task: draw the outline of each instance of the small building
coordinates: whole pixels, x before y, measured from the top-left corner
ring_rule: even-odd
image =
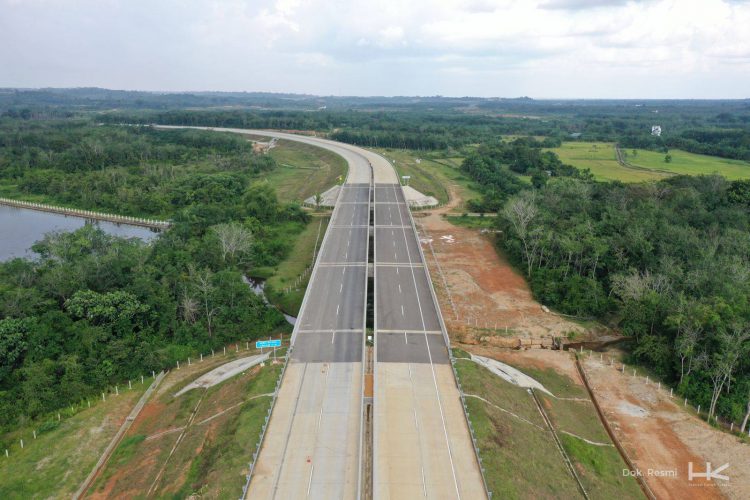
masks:
[[[653,125],[651,131],[651,135],[653,136],[657,136],[657,137],[661,136],[662,130],[661,126],[657,125]]]

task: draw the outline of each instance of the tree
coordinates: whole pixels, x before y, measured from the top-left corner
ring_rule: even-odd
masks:
[[[511,198],[506,204],[502,212],[503,217],[511,224],[517,237],[522,240],[527,268],[527,275],[530,276],[533,266],[533,258],[534,248],[530,236],[530,225],[539,212],[532,192],[525,191],[521,195]]]
[[[747,398],[746,408],[746,412],[741,426],[741,433],[744,433],[747,425],[750,418],[750,391],[748,391]]]
[[[677,335],[675,339],[675,351],[680,359],[680,378],[679,382],[681,385],[686,376],[690,374],[693,368],[693,362],[696,355],[696,351],[700,337],[703,332],[703,326],[697,317],[698,313],[698,304],[691,302],[687,302],[683,299],[679,303],[676,314],[667,318],[667,322],[676,325],[677,329]]]
[[[7,318],[0,321],[0,383],[15,368],[19,367],[22,363],[26,352],[28,348],[28,337],[30,330],[33,326],[33,320],[27,318],[21,319]]]
[[[222,258],[225,262],[229,256],[229,262],[235,262],[236,256],[249,253],[252,247],[253,241],[253,235],[251,231],[238,222],[230,222],[213,226],[211,229],[218,239],[222,254]]]
[[[664,158],[665,163],[671,163],[672,161],[672,155],[668,153],[667,153]]]
[[[746,341],[750,338],[750,331],[747,327],[736,325],[732,325],[730,332],[721,332],[718,339],[719,343],[719,350],[712,356],[709,368],[709,375],[712,385],[712,393],[708,416],[709,420],[713,417],[716,409],[716,405],[723,389],[731,384],[733,373],[737,366],[739,360],[742,359],[747,351]]]
[[[322,195],[320,192],[316,192],[314,196],[314,201],[317,209],[319,210],[322,202]]]
[[[213,283],[213,273],[208,269],[204,269],[196,272],[193,268],[190,272],[194,286],[201,299],[204,316],[206,320],[207,328],[209,337],[213,336],[212,326],[213,324],[213,319],[219,308],[214,306],[214,297],[216,288]]]

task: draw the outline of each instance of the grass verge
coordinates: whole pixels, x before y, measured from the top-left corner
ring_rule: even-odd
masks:
[[[167,386],[163,386],[158,397],[152,398],[114,453],[112,459],[89,492],[93,498],[126,497],[140,496],[153,487],[153,496],[160,498],[187,498],[195,495],[212,498],[239,498],[271,399],[282,365],[268,363],[263,367],[258,366],[207,389],[194,389],[178,397],[172,396],[181,388],[202,374],[237,357],[228,355],[191,372],[189,376],[172,372],[168,376],[180,377]]]
[[[490,490],[503,498],[552,497],[580,497],[576,483],[566,467],[549,431],[546,427],[533,400],[524,389],[509,384],[473,362],[460,360],[456,365],[464,392],[475,394],[533,423],[536,427],[476,398],[466,398],[483,461]],[[623,476],[622,471],[626,466],[607,434],[584,388],[566,376],[554,370],[514,366],[541,383],[558,398],[552,397],[541,392],[537,394],[583,485],[591,498],[644,498],[635,479]],[[537,478],[531,485],[523,479],[508,477],[519,474]]]
[[[267,271],[268,275],[265,292],[269,300],[283,311],[290,315],[297,316],[303,299],[309,276],[304,277],[300,283],[288,293],[283,292],[287,287],[295,287],[295,281],[311,264],[315,249],[320,247],[330,219],[321,217],[314,217],[295,240],[294,246],[288,256],[277,267]]]
[[[470,361],[458,360],[456,365],[463,391],[467,394],[476,394],[486,399],[489,403],[473,397],[466,397],[467,406],[482,460],[489,489],[495,498],[575,498],[579,496],[576,484],[565,466],[549,432],[544,430],[544,423],[531,396],[524,389],[511,385],[496,377],[487,370]],[[507,411],[518,416],[512,417]]]
[[[119,395],[109,395],[106,401],[93,401],[92,408],[86,408],[58,422],[56,416],[52,416],[48,423],[28,425],[2,436],[2,441],[7,444],[0,449],[0,498],[8,499],[49,498],[70,498],[93,468],[102,453],[146,388],[137,382],[131,390],[122,390]],[[4,456],[6,446],[10,448],[8,458]],[[20,449],[20,439],[24,439],[24,448]],[[37,430],[37,439],[33,439],[33,430]],[[65,414],[70,409],[60,412]],[[50,429],[45,432],[39,429]]]
[[[277,144],[269,153],[278,163],[278,167],[271,172],[263,176],[275,189],[280,200],[287,202],[295,201],[300,202],[309,197],[322,192],[338,183],[340,177],[345,178],[347,170],[346,161],[340,156],[330,151],[314,146],[293,141],[279,140]]]
[[[454,157],[445,158],[428,153],[409,150],[387,149],[374,149],[379,153],[395,163],[395,167],[399,175],[407,175],[411,176],[409,183],[412,187],[426,195],[434,196],[441,203],[447,203],[449,199],[449,190],[453,190],[457,196],[465,202],[471,199],[481,197],[474,182],[461,172],[460,165],[463,159]],[[461,205],[455,209],[461,211]]]

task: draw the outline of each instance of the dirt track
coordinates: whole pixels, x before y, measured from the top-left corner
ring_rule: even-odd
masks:
[[[735,437],[715,429],[682,409],[676,399],[670,399],[668,390],[661,390],[652,382],[648,383],[641,377],[632,377],[632,370],[623,374],[614,367],[600,361],[597,355],[585,360],[584,365],[593,390],[609,422],[637,468],[647,474],[648,469],[676,471],[678,477],[646,477],[648,484],[659,498],[706,499],[728,497],[734,499],[750,499],[750,446],[742,443]],[[707,462],[711,462],[714,469],[728,462],[730,466],[724,473],[730,477],[729,481],[716,480],[709,482],[701,478],[688,480],[688,464],[691,460],[696,472],[705,472]]]

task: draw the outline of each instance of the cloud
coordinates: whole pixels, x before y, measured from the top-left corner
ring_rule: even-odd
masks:
[[[750,64],[750,3],[725,0],[409,0],[349,0],[159,0],[0,0],[0,86],[69,86],[90,85],[161,90],[201,89],[286,91],[329,94],[530,95],[554,97],[649,97],[669,95],[676,97],[745,97]],[[655,88],[653,81],[670,82]]]

